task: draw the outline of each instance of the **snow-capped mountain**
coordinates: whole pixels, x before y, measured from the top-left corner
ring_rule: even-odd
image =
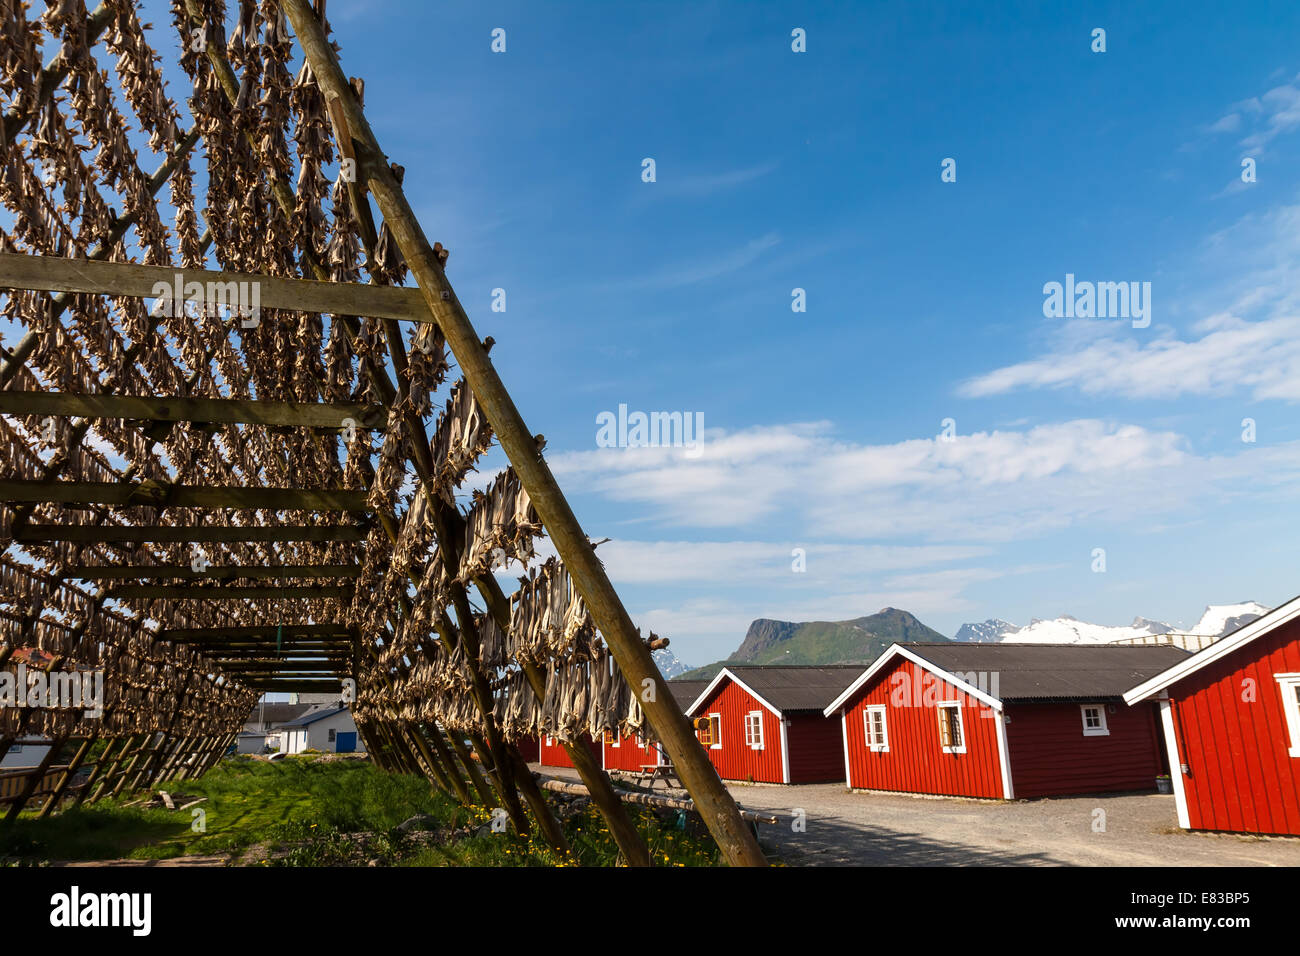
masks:
[[[1158,634],[1181,633],[1217,637],[1227,634],[1263,615],[1270,609],[1253,601],[1237,604],[1207,606],[1197,624],[1189,631],[1158,621],[1137,616],[1130,626],[1110,626],[1087,623],[1066,615],[1050,620],[1033,619],[1028,625],[1020,627],[992,618],[984,622],[963,624],[953,638],[958,641],[1082,644],[1100,644]]]
[[[652,652],[652,656],[662,675],[667,679],[671,679],[692,669],[691,665],[684,664],[666,647]]]
[[[1199,635],[1214,635],[1221,636],[1231,632],[1267,613],[1270,609],[1255,602],[1247,602],[1239,604],[1208,606],[1196,626],[1190,632]]]
[[[958,641],[982,643],[995,642],[999,641],[1006,633],[1018,630],[1017,626],[998,619],[990,619],[980,623],[967,623],[962,625],[954,636],[953,640]]]

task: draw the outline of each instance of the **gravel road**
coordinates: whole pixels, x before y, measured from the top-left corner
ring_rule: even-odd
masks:
[[[1154,794],[1105,795],[1003,802],[850,792],[841,784],[788,786],[728,784],[743,808],[774,811],[782,822],[758,827],[761,844],[791,866],[893,865],[1146,866],[1300,866],[1300,839],[1186,832],[1177,827],[1174,797]],[[795,809],[803,809],[804,831],[793,828]],[[574,772],[545,767],[547,775],[574,777]]]

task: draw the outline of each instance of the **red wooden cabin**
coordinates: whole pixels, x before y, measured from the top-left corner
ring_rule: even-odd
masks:
[[[539,747],[538,740],[534,737],[520,737],[513,742],[526,763],[536,762],[539,757]]]
[[[647,766],[666,765],[670,762],[648,733],[623,737],[606,736],[602,743],[603,767],[606,771],[619,770],[639,773]],[[701,680],[671,680],[667,682],[674,698],[684,711],[689,706],[709,682]]]
[[[1126,693],[1125,700],[1136,706],[1158,704],[1180,827],[1265,834],[1300,835],[1300,596],[1213,643]]]
[[[859,665],[795,666],[728,665],[711,681],[685,712],[697,723],[697,734],[722,779],[777,783],[810,783],[843,780],[839,721],[828,719],[821,713],[827,704],[862,670]]]
[[[537,760],[541,767],[574,767],[559,737],[542,736],[539,742],[539,754]],[[584,734],[580,739],[595,756],[597,760],[601,759],[600,745],[594,741],[589,735]]]
[[[1155,708],[1128,708],[1121,698],[1126,690],[1189,655],[1173,646],[1063,645],[1017,643],[954,643],[893,644],[825,709],[826,716],[840,718],[844,771],[850,788],[1000,799],[1156,789],[1156,776],[1164,771]]]

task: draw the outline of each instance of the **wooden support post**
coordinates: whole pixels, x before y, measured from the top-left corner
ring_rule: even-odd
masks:
[[[280,0],[325,99],[337,98],[370,190],[454,356],[546,528],[556,548],[630,686],[641,695],[643,709],[726,859],[732,865],[767,866],[758,843],[687,723],[538,448],[537,441],[521,417],[444,274],[442,264],[424,234],[355,97],[318,18],[306,0]]]
[[[110,765],[110,757],[114,749],[121,751],[129,744],[130,736],[109,738],[106,742],[104,751],[100,755],[84,785],[80,788],[74,801],[73,808],[80,807],[90,794],[93,786]]]
[[[455,795],[462,804],[469,805],[473,802],[464,778],[457,768],[455,759],[441,733],[435,725],[425,725],[421,729],[425,738],[429,741],[436,755],[441,761]]]
[[[651,866],[650,852],[644,839],[636,828],[622,801],[614,791],[609,779],[588,748],[580,742],[561,741],[565,750],[597,807],[629,866]],[[510,629],[510,615],[508,602],[493,577],[484,576],[475,579],[475,583],[497,625],[504,633]],[[534,696],[540,701],[545,698],[545,676],[537,665],[528,660],[520,663]]]
[[[44,778],[49,767],[61,750],[67,739],[66,735],[53,738],[49,749],[36,769],[28,778],[21,793],[10,805],[3,821],[5,825],[12,824]]]
[[[94,744],[98,738],[98,732],[84,739],[70,763],[59,779],[54,791],[49,797],[38,814],[38,819],[44,819],[49,816],[63,796],[68,785],[79,770]]]

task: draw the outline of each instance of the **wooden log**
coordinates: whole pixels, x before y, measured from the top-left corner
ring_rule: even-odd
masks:
[[[252,626],[185,628],[164,628],[158,634],[159,640],[176,641],[211,639],[244,639],[269,638],[273,640],[279,635],[286,639],[303,636],[338,637],[354,637],[354,632],[347,624],[321,622],[313,624],[284,624],[281,631],[280,626]]]
[[[632,791],[621,788],[613,788],[614,792],[625,802],[643,805],[696,812],[696,807],[691,799]],[[541,789],[549,791],[577,795],[590,796],[588,789],[584,785],[555,778],[538,775]],[[781,821],[777,816],[738,808],[742,818],[754,822],[770,824],[777,824]]]
[[[352,565],[209,566],[205,571],[198,571],[189,565],[160,565],[156,566],[88,566],[62,569],[57,576],[66,580],[179,579],[223,581],[242,579],[287,579],[291,578],[318,579],[356,578],[360,576],[360,568]]]
[[[354,589],[351,585],[335,587],[219,586],[210,587],[147,585],[124,585],[107,590],[106,597],[113,599],[224,600],[301,599],[342,599],[351,598]]]
[[[348,83],[322,23],[306,0],[282,0],[281,7],[289,18],[306,60],[325,98],[337,97],[356,149],[361,172],[430,310],[483,410],[626,679],[634,689],[651,688],[654,693],[643,695],[643,709],[726,858],[731,865],[767,866],[767,860],[687,722],[539,450],[536,438],[528,429],[445,276],[442,263],[428,241]]]
[[[27,503],[101,504],[121,507],[150,506],[361,512],[369,511],[365,491],[341,489],[301,489],[289,488],[174,486],[142,482],[46,482],[38,480],[9,479],[0,481],[0,501],[16,504]]]
[[[0,253],[0,289],[10,289],[107,295],[141,299],[157,299],[165,288],[173,302],[180,287],[182,300],[189,297],[184,288],[195,283],[204,290],[195,298],[214,300],[221,294],[227,302],[244,288],[246,302],[251,302],[255,289],[258,308],[371,317],[417,322],[434,321],[419,290],[402,287],[283,278],[260,274],[202,270],[118,262]]]
[[[222,526],[124,526],[30,525],[15,533],[15,541],[22,543],[50,543],[62,541],[84,543],[199,543],[362,541],[366,538],[364,529],[351,525],[284,526],[270,525],[226,527]]]
[[[102,394],[82,395],[50,392],[0,391],[0,414],[119,419],[161,422],[191,422],[207,424],[252,424],[283,427],[322,428],[346,428],[348,421],[358,430],[372,430],[385,426],[388,412],[382,405],[354,403],[325,404],[223,399],[130,396]]]

